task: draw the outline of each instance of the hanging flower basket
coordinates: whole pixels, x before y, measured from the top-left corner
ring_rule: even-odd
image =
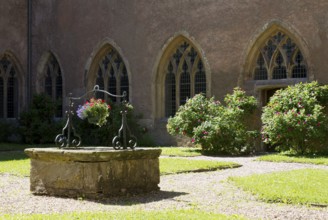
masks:
[[[106,124],[107,120],[108,115],[109,117],[111,107],[107,104],[104,100],[100,99],[91,98],[89,102],[88,100],[84,105],[80,105],[78,108],[77,113],[78,117],[82,119],[87,119],[89,123],[94,124],[100,127]]]

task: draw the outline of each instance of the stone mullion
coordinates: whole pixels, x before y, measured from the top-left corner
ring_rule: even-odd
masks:
[[[200,59],[198,55],[197,55],[195,60],[194,61],[192,68],[191,66],[190,77],[190,83],[191,92],[190,94],[192,98],[195,94],[195,84],[196,82],[195,77],[198,70],[197,67],[197,65]]]

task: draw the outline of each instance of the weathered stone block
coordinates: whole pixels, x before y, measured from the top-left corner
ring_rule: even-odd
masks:
[[[150,148],[131,150],[120,150],[116,151],[106,147],[83,147],[85,148],[71,149],[43,148],[34,148],[26,149],[25,153],[31,158],[30,189],[32,193],[42,195],[47,195],[71,197],[75,197],[98,198],[155,191],[159,189],[158,185],[160,181],[159,162],[160,149],[154,149]]]

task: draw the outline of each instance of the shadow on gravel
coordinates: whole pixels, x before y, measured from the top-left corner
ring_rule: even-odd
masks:
[[[100,203],[106,205],[107,205],[130,206],[138,204],[144,204],[159,201],[168,199],[170,200],[174,200],[174,198],[183,195],[187,195],[187,193],[183,192],[162,191],[154,191],[156,192],[152,192],[143,194],[127,196],[119,197],[115,197],[98,200],[88,200],[90,201]]]

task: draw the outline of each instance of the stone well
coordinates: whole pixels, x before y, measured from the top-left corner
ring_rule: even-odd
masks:
[[[82,147],[84,148],[72,149],[42,148],[29,148],[24,151],[31,159],[30,184],[30,189],[33,194],[44,195],[72,197],[82,197],[94,199],[99,198],[121,195],[141,193],[159,190],[158,185],[160,181],[159,160],[161,149],[155,149],[149,148],[130,150],[113,150],[107,147]]]

